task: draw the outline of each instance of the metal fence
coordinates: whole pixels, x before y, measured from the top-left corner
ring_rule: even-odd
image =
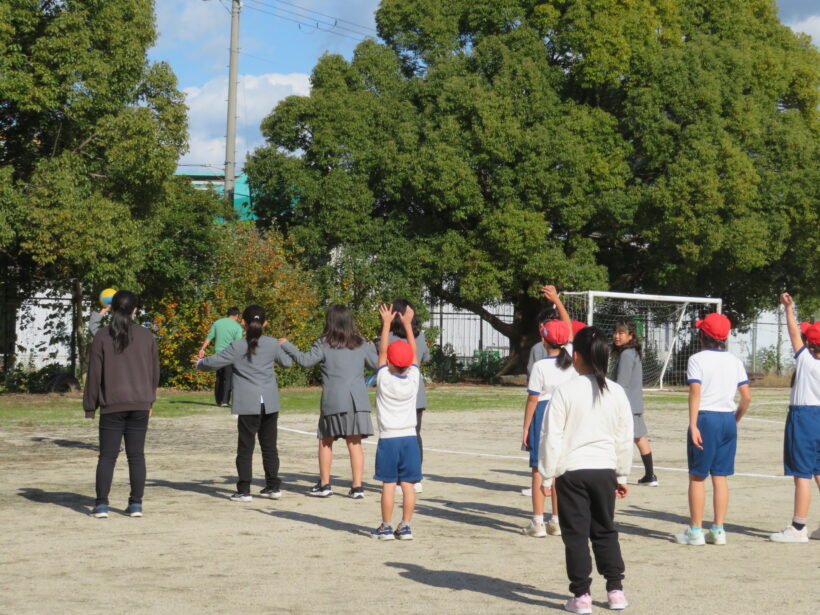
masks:
[[[427,328],[434,327],[438,333],[437,338],[427,340],[443,347],[450,344],[458,359],[463,360],[470,360],[483,351],[493,351],[503,358],[509,354],[509,339],[497,331],[477,315],[469,311],[460,309],[448,304],[436,304],[429,308],[430,318],[423,326]],[[492,313],[506,323],[513,323],[513,307],[509,305],[501,305],[489,308]]]

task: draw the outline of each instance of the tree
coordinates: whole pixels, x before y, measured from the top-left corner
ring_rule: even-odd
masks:
[[[731,314],[739,318],[772,301],[781,287],[795,288],[806,302],[817,301],[817,239],[802,229],[817,227],[820,189],[818,93],[820,56],[807,40],[780,24],[770,0],[638,0],[627,3],[604,0],[383,0],[376,18],[383,43],[362,41],[351,62],[326,54],[313,70],[311,95],[284,99],[262,123],[267,145],[252,156],[247,167],[262,221],[276,221],[296,236],[314,266],[333,266],[332,254],[368,255],[357,260],[360,274],[430,289],[433,295],[477,313],[511,339],[511,356],[505,370],[520,366],[536,337],[537,287],[548,281],[570,290],[586,288],[722,296]],[[481,306],[506,301],[516,305],[513,323],[501,322]]]
[[[14,353],[14,314],[21,301],[36,289],[58,289],[72,294],[74,325],[73,358],[85,356],[81,335],[83,302],[104,286],[141,290],[146,272],[154,285],[191,279],[190,268],[175,269],[181,258],[192,258],[180,250],[211,231],[213,217],[224,210],[171,179],[178,159],[187,147],[187,122],[183,96],[168,65],[147,63],[146,52],[156,38],[151,0],[45,0],[38,2],[0,0],[0,167],[0,275],[7,318],[4,354]],[[187,229],[185,240],[169,245],[176,221],[189,219],[194,207],[210,222]],[[169,257],[176,247],[176,261],[164,262],[156,256]]]

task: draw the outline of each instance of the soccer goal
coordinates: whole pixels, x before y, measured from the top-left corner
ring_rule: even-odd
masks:
[[[685,384],[688,357],[699,349],[693,325],[696,320],[713,311],[722,312],[722,300],[713,298],[634,294],[601,291],[561,292],[562,300],[572,318],[600,328],[610,336],[616,322],[621,319],[634,320],[642,347],[644,388],[660,388]]]

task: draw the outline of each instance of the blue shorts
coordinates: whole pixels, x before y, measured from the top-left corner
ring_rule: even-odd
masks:
[[[790,405],[785,426],[784,449],[784,473],[789,476],[804,478],[811,478],[816,475],[820,475],[820,406],[796,405]]]
[[[421,461],[418,439],[416,435],[391,438],[379,439],[377,447],[374,479],[383,482],[407,482],[414,483],[422,480]]]
[[[541,432],[541,428],[548,404],[549,400],[538,401],[528,432],[528,444],[527,449],[529,452],[529,464],[531,468],[538,468],[539,437]]]
[[[700,411],[697,418],[697,426],[701,433],[703,450],[697,448],[693,443],[691,437],[691,432],[687,429],[687,456],[689,473],[700,477],[715,476],[730,476],[734,474],[734,462],[737,444],[737,428],[734,412]]]

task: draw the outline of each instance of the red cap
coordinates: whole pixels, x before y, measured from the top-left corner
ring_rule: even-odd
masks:
[[[393,341],[388,347],[387,352],[387,359],[390,364],[401,368],[408,367],[413,364],[414,360],[413,352],[408,342],[401,340]]]
[[[800,326],[801,331],[811,345],[820,345],[820,321],[813,322],[815,323],[802,322]]]
[[[727,317],[718,313],[711,313],[702,320],[696,320],[695,327],[700,329],[707,335],[718,340],[725,340],[728,336],[731,329],[731,323]]]
[[[572,327],[574,335],[577,335],[578,332],[588,326],[586,323],[580,321],[574,320],[572,320]]]
[[[563,321],[557,320],[552,320],[543,324],[540,328],[540,332],[542,339],[555,346],[560,346],[566,344],[569,339],[569,328]]]

